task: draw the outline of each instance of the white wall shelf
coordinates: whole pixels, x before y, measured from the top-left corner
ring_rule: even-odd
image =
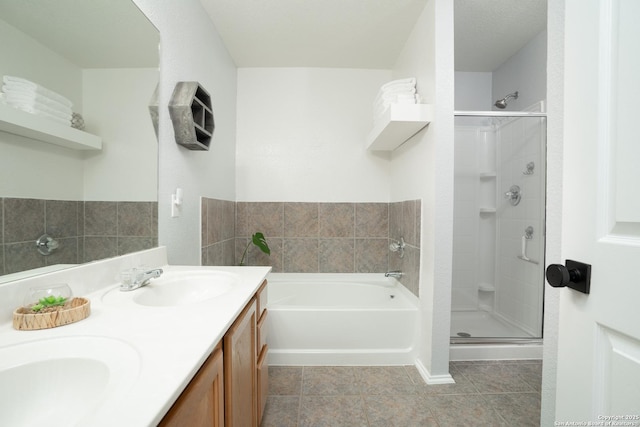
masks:
[[[487,179],[496,178],[497,175],[495,171],[490,171],[492,172],[483,172],[479,174],[480,179]]]
[[[368,136],[366,143],[367,149],[377,151],[392,151],[406,141],[431,122],[433,117],[433,109],[432,105],[426,104],[391,104],[384,114],[376,124]]]
[[[479,283],[478,288],[479,291],[484,292],[495,292],[495,287],[493,284],[485,283]]]
[[[76,150],[102,150],[102,138],[74,128],[65,126],[54,121],[32,114],[22,111],[2,103],[0,103],[0,130],[9,133]]]

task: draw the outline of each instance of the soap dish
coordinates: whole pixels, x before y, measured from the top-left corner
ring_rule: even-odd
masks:
[[[31,306],[17,308],[13,313],[13,327],[18,330],[30,330],[47,329],[65,325],[80,321],[86,318],[90,315],[90,302],[87,298],[77,297],[66,302],[63,306],[59,306],[54,310],[46,312],[34,312]]]

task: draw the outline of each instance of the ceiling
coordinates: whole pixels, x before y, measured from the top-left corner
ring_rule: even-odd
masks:
[[[455,0],[454,6],[455,44],[455,67],[457,71],[493,71],[519,50],[536,35],[546,28],[547,10],[547,0]]]
[[[322,67],[392,69],[427,0],[200,0],[210,16],[238,67]],[[0,17],[14,26],[42,41],[83,68],[158,66],[158,33],[131,0],[0,0]],[[457,71],[493,71],[546,27],[546,0],[455,0],[455,58]]]
[[[428,0],[201,0],[238,67],[322,67],[391,69]],[[546,0],[455,0],[456,56],[456,69],[462,71],[492,71],[546,27]]]
[[[159,33],[131,0],[0,0],[0,18],[66,58],[81,68],[103,68],[158,67]]]

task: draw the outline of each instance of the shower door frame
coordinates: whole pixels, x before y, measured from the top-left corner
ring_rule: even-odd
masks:
[[[545,165],[544,173],[542,177],[542,194],[543,206],[541,207],[542,215],[542,228],[541,232],[542,240],[542,258],[538,261],[542,268],[543,274],[545,262],[544,258],[546,241],[546,138],[546,124],[547,114],[544,110],[544,101],[540,101],[541,112],[531,111],[468,111],[454,110],[454,117],[474,117],[497,118],[543,118],[545,127],[544,132],[545,141],[541,148],[541,161],[544,161]],[[542,309],[540,327],[540,337],[458,337],[450,336],[450,344],[481,344],[486,345],[515,344],[520,345],[535,344],[539,344],[543,341],[544,303],[544,278],[542,274],[540,286],[542,289],[541,301],[542,299]],[[498,258],[496,258],[496,263],[498,262]]]

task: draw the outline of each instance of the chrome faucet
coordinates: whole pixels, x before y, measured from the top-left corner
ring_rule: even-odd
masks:
[[[392,277],[398,279],[400,279],[404,274],[402,271],[398,270],[392,270],[394,271],[389,271],[385,273],[385,277]]]
[[[160,268],[148,270],[144,268],[133,268],[133,269],[125,271],[121,273],[122,281],[120,288],[121,291],[131,291],[146,286],[152,278],[159,278],[163,272]]]

